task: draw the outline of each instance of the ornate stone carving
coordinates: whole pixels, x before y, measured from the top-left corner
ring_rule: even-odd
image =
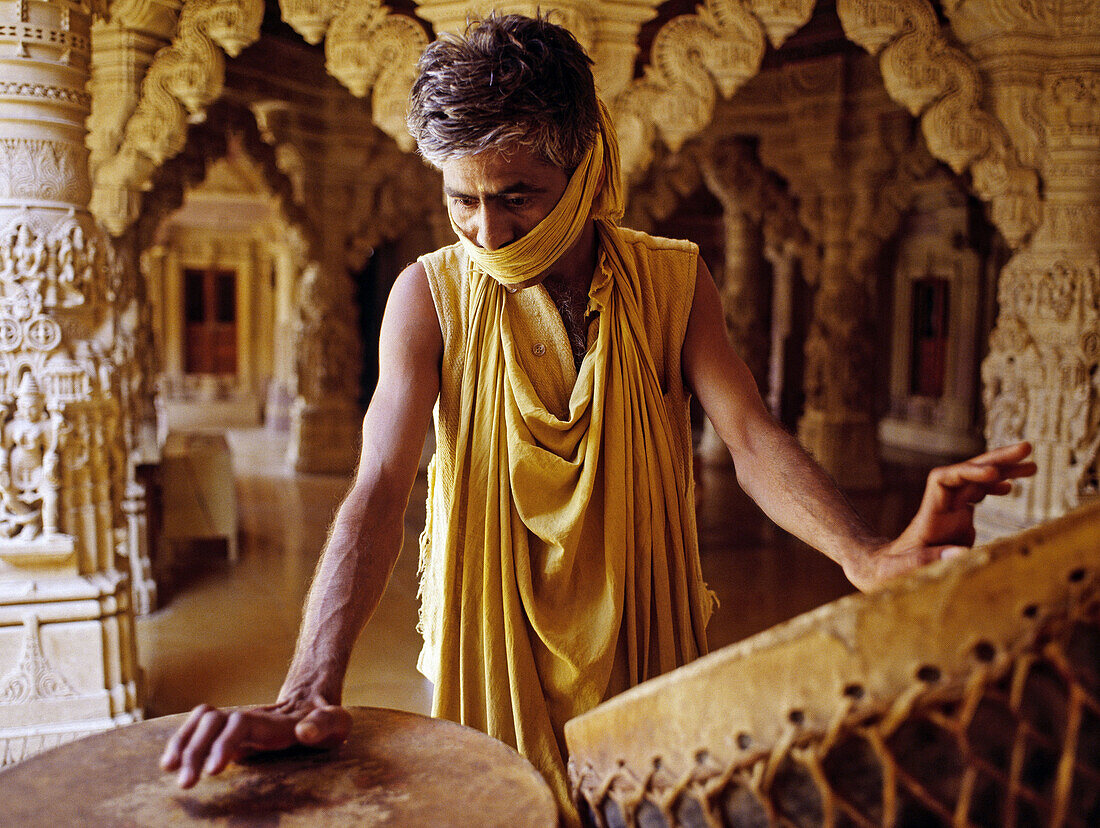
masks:
[[[91,102],[91,94],[77,89],[43,83],[35,83],[23,81],[0,81],[0,95],[7,97],[48,100],[70,103],[83,109],[89,107]]]
[[[23,374],[14,401],[14,411],[7,401],[0,401],[0,536],[26,541],[41,535],[49,539],[58,533],[58,503],[60,486],[59,467],[59,450],[64,421],[60,410],[47,411],[44,398],[32,374],[28,372]]]
[[[114,248],[86,210],[89,188],[84,131],[91,7],[86,3],[0,0],[0,75],[15,94],[0,97],[0,361],[0,583],[0,661],[19,666],[0,680],[0,752],[4,760],[86,730],[131,721],[141,713],[137,696],[134,640],[125,579],[116,569],[117,540],[125,528],[120,503],[125,467],[117,372],[110,353],[114,332],[111,304],[126,287]],[[49,620],[49,642],[56,664],[65,664],[64,679],[44,659],[34,616]],[[12,631],[13,620],[32,616],[22,641]],[[105,13],[103,2],[90,6]]]
[[[807,23],[813,11],[815,0],[748,0],[748,4],[765,27],[770,43],[778,50],[792,33]]]
[[[638,179],[630,189],[623,225],[651,232],[656,223],[668,218],[684,199],[702,184],[702,176],[695,153],[684,150],[674,154],[658,147],[654,162],[646,169],[644,178]]]
[[[224,61],[219,46],[232,56],[258,38],[263,9],[262,0],[188,0],[180,16],[178,32],[172,44],[158,53],[142,83],[142,98],[126,125],[118,152],[97,167],[91,209],[113,234],[120,235],[136,217],[140,204],[140,192],[147,188],[153,171],[183,148],[188,119],[201,119],[204,110],[220,93],[224,79]]]
[[[429,41],[423,27],[412,18],[391,13],[378,1],[349,3],[333,17],[326,41],[326,69],[359,98],[372,89],[372,107],[374,123],[394,139],[403,150],[411,151],[414,143],[405,126],[405,116],[409,94],[416,77],[416,61]]]
[[[613,100],[633,79],[638,50],[637,39],[641,25],[655,16],[660,0],[555,0],[551,4],[534,0],[483,0],[479,2],[455,2],[451,0],[420,0],[416,14],[432,24],[436,33],[463,31],[470,17],[483,17],[494,9],[504,13],[516,13],[530,16],[540,12],[570,30],[594,61],[593,72],[599,94],[606,100]]]
[[[972,0],[941,0],[942,9],[951,19],[953,24],[963,23],[963,31],[968,34],[980,27],[1004,31],[1021,30],[1056,37],[1100,32],[1100,7],[1088,0],[1080,2],[1043,2],[989,3]]]
[[[41,643],[39,621],[37,615],[29,614],[24,619],[24,637],[21,653],[15,666],[0,678],[0,706],[23,704],[32,701],[70,697],[77,695],[66,679],[45,656]]]
[[[85,167],[87,152],[83,147],[68,142],[25,138],[8,138],[0,141],[0,198],[14,199],[37,199],[81,203],[86,202],[89,196],[89,185]]]
[[[628,178],[648,165],[652,158],[650,146],[654,137],[659,136],[676,152],[687,138],[701,131],[712,119],[715,101],[715,85],[723,96],[728,98],[749,78],[757,72],[765,50],[765,25],[737,0],[708,0],[697,13],[673,18],[658,33],[653,43],[650,62],[642,78],[635,80],[611,105],[619,135],[624,177]]]
[[[109,271],[107,244],[93,227],[88,233],[74,214],[53,225],[32,213],[26,212],[13,217],[0,231],[0,350],[13,350],[24,344],[39,351],[49,351],[57,346],[60,334],[55,321],[42,321],[41,312],[96,303],[108,294],[109,286],[97,274]]]
[[[1003,270],[999,284],[1000,314],[981,373],[986,414],[986,438],[992,445],[1027,439],[1033,443],[1039,470],[1034,480],[1018,489],[1001,511],[1011,513],[1020,525],[1059,515],[1100,492],[1098,465],[1100,461],[1100,369],[1100,256],[1058,258],[1027,252],[1019,254]],[[1003,523],[1007,518],[1002,514],[993,518]]]
[[[1018,248],[1039,224],[1038,176],[1034,170],[1021,165],[1003,124],[982,109],[982,87],[977,64],[965,53],[951,44],[941,31],[931,4],[925,0],[889,0],[882,2],[867,0],[838,0],[837,11],[847,36],[873,54],[881,52],[880,63],[884,82],[891,97],[919,116],[928,146],[934,156],[948,163],[956,173],[970,171],[978,196],[991,203],[993,219],[1011,245]]]
[[[300,34],[308,43],[315,45],[321,42],[338,7],[332,0],[279,0],[283,20]]]

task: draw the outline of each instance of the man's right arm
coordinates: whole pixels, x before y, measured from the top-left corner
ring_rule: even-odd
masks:
[[[276,705],[229,714],[201,705],[168,743],[160,763],[165,770],[179,770],[179,785],[190,788],[203,773],[217,774],[231,762],[253,752],[280,749],[299,743],[320,746],[336,745],[347,736],[351,717],[340,706],[343,680],[354,643],[379,602],[402,546],[404,514],[439,388],[443,341],[424,266],[416,262],[401,273],[391,292],[380,332],[379,382],[364,419],[362,452],[354,484],[339,508],[307,600],[295,654]]]

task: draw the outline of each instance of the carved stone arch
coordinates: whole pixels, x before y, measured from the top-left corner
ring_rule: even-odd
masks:
[[[948,39],[929,0],[838,0],[837,12],[847,37],[873,54],[879,54],[883,81],[889,95],[919,119],[931,153],[958,173],[969,172],[975,193],[991,205],[992,220],[1013,248],[1020,248],[1039,224],[1041,211],[1037,171],[1021,163],[1006,129],[998,119],[983,109],[983,89],[979,69],[974,59]]]
[[[399,151],[394,144],[393,151],[380,153],[372,157],[364,178],[375,180],[374,185],[364,190],[357,199],[356,220],[348,226],[347,249],[347,264],[350,271],[361,269],[374,248],[402,237],[410,227],[419,222],[428,225],[441,246],[453,239],[440,193],[442,189],[439,173],[427,165],[416,155]],[[445,233],[435,232],[445,227]]]
[[[146,250],[153,242],[158,227],[166,216],[183,204],[186,189],[203,181],[208,163],[227,155],[230,134],[241,142],[241,147],[259,167],[264,183],[274,197],[276,207],[285,223],[301,231],[306,256],[310,254],[316,242],[317,233],[298,195],[298,188],[293,178],[285,172],[278,150],[263,137],[255,116],[249,109],[220,99],[207,109],[204,120],[188,126],[182,151],[166,162],[152,174],[141,214],[126,233],[133,238],[137,251]]]
[[[429,41],[428,33],[421,22],[409,16],[392,12],[379,0],[364,0],[352,2],[301,2],[297,0],[279,0],[283,19],[309,43],[315,45],[325,40],[326,70],[359,98],[371,92],[374,123],[394,140],[406,152],[412,150],[413,142],[405,126],[405,113],[409,93],[416,76],[416,64],[420,54]]]
[[[1020,162],[1003,124],[983,109],[982,86],[976,62],[947,39],[928,0],[838,0],[837,10],[847,38],[873,54],[882,53],[880,68],[888,94],[920,119],[932,154],[949,164],[956,173],[970,172],[975,192],[991,205],[993,220],[1013,247],[1019,247],[1039,223],[1038,173]],[[763,57],[765,31],[776,48],[789,34],[808,21],[814,5],[812,0],[792,4],[766,0],[706,0],[695,14],[676,17],[664,25],[656,36],[644,75],[617,97],[612,106],[621,141],[624,175],[635,176],[653,160],[652,144],[658,136],[675,152],[688,137],[700,133],[712,119],[716,89],[727,98],[758,71]]]
[[[156,248],[158,231],[165,219],[184,203],[186,191],[206,180],[208,167],[237,148],[246,155],[259,173],[260,182],[270,205],[272,218],[286,232],[281,234],[286,245],[292,252],[292,266],[297,276],[317,254],[318,234],[308,214],[295,195],[295,183],[283,172],[276,149],[265,140],[253,112],[246,107],[220,99],[208,109],[204,121],[189,126],[184,150],[155,171],[140,217],[126,232],[120,241],[131,247],[138,256]],[[155,343],[151,322],[147,321],[143,332],[144,346],[135,355],[147,379],[146,396],[153,399],[152,377],[161,375],[167,366],[160,343]],[[279,328],[279,319],[275,318],[274,342],[278,343],[288,341],[292,333],[290,324],[283,330]],[[274,381],[279,380],[282,373],[277,345],[273,360]],[[146,304],[150,301],[143,291],[142,299]],[[283,377],[286,385],[293,377]]]
[[[650,232],[656,224],[671,215],[681,202],[702,184],[702,176],[697,157],[689,144],[676,153],[659,146],[655,148],[654,160],[636,179],[629,188],[623,225]]]
[[[202,121],[206,108],[221,94],[225,71],[223,51],[233,57],[258,38],[263,12],[263,0],[184,0],[173,42],[157,53],[142,81],[140,99],[120,133],[113,153],[106,157],[103,136],[93,134],[92,143],[100,147],[97,166],[93,170],[93,189],[90,210],[111,233],[119,237],[138,216],[142,206],[142,192],[150,187],[155,170],[185,147],[188,121]]]

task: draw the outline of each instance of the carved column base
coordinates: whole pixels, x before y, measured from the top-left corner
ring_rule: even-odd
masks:
[[[801,443],[843,490],[871,490],[879,488],[882,482],[875,423],[857,414],[840,415],[809,408],[799,422],[798,437]]]
[[[732,460],[728,448],[721,438],[708,418],[704,418],[703,430],[699,444],[696,451],[696,455],[702,463],[713,466],[725,466],[732,465]]]
[[[157,586],[152,574],[152,564],[149,551],[149,537],[146,492],[144,487],[132,482],[127,488],[126,497],[122,503],[122,508],[127,520],[127,530],[120,545],[125,551],[129,566],[132,591],[132,603],[135,616],[145,616],[157,608]]]
[[[0,581],[0,767],[23,760],[36,753],[95,732],[141,720],[140,675],[132,645],[134,638],[129,603],[129,585],[125,576],[117,572]]]
[[[347,474],[355,470],[360,450],[362,421],[360,412],[354,407],[338,402],[314,404],[307,403],[303,398],[297,398],[291,410],[291,431],[287,457],[288,464],[297,472],[314,473]]]

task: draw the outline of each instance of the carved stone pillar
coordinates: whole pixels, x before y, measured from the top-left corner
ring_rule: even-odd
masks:
[[[1026,438],[1033,443],[1038,472],[1033,479],[1017,483],[1012,495],[979,504],[975,515],[980,537],[996,536],[1061,515],[1100,492],[1100,131],[1100,9],[1096,3],[990,6],[953,2],[945,4],[954,31],[976,60],[988,85],[988,98],[1023,163],[1039,170],[1042,181],[1041,222],[1030,239],[1009,239],[1016,252],[998,277],[999,314],[981,371],[986,437],[991,446]]]
[[[986,438],[991,446],[1023,439],[1031,441],[1039,471],[1032,480],[1017,483],[1013,495],[980,505],[976,517],[983,536],[994,536],[1059,516],[1100,491],[1100,180],[1100,53],[1087,59],[1088,67],[1052,67],[1042,77],[1040,108],[1044,138],[1040,164],[1044,183],[1043,221],[1031,241],[1015,254],[1001,273],[998,286],[999,314],[982,371],[983,395],[986,411]]]
[[[274,264],[274,309],[275,329],[272,377],[268,390],[264,418],[267,427],[284,432],[289,431],[291,419],[291,406],[294,400],[295,378],[295,287],[300,274],[300,267],[290,249],[285,249],[276,258]]]
[[[112,302],[124,287],[122,265],[111,243],[86,210],[90,194],[85,123],[89,110],[90,17],[86,5],[62,0],[0,0],[0,202],[0,765],[96,730],[134,721],[141,717],[129,584],[117,552],[127,537],[121,506],[126,480],[126,457],[121,425],[122,377],[114,361],[119,333]]]
[[[848,181],[835,180],[824,188],[820,203],[820,230],[821,258],[813,304],[812,318],[805,347],[806,362],[805,383],[806,406],[798,427],[799,440],[844,489],[872,489],[881,483],[873,405],[872,337],[871,322],[873,307],[868,289],[869,274],[852,271],[854,256],[849,232],[857,198]]]
[[[773,416],[778,420],[782,412],[782,399],[785,380],[785,353],[788,339],[791,333],[793,319],[795,280],[797,276],[799,251],[798,244],[790,237],[765,242],[764,254],[771,265],[773,274],[772,289],[770,338],[766,403]]]
[[[360,448],[361,413],[356,403],[359,381],[360,342],[354,316],[354,304],[347,275],[313,262],[304,270],[299,284],[296,334],[297,394],[291,409],[291,435],[287,459],[296,472],[345,473],[354,469]]]

